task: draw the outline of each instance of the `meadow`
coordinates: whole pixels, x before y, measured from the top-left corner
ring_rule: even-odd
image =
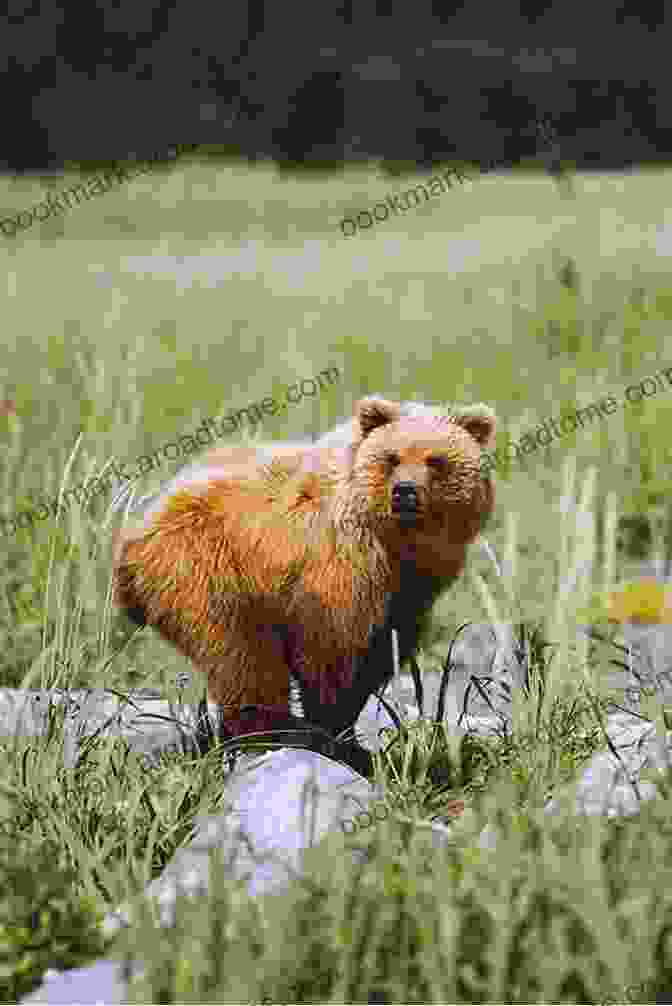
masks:
[[[175,930],[159,930],[149,916],[108,942],[99,924],[107,911],[141,891],[189,835],[194,814],[217,808],[223,780],[215,750],[195,762],[175,756],[150,773],[117,741],[100,738],[75,769],[63,768],[59,722],[49,736],[0,739],[0,1003],[26,996],[47,968],[76,967],[105,953],[138,952],[149,965],[135,1002],[650,1002],[672,987],[668,786],[634,818],[543,817],[543,802],[578,776],[590,755],[603,747],[611,645],[577,648],[573,630],[597,592],[631,576],[642,556],[672,550],[670,491],[672,393],[661,390],[496,471],[497,505],[485,537],[502,559],[503,576],[477,548],[460,583],[440,601],[419,664],[427,676],[440,670],[457,627],[467,621],[511,620],[535,642],[526,655],[534,688],[515,705],[511,737],[455,743],[425,723],[410,723],[376,770],[390,798],[390,817],[354,835],[331,834],[311,859],[305,878],[281,895],[254,900],[222,874],[206,900],[182,904]],[[345,239],[338,222],[413,181],[389,178],[373,166],[330,176],[288,176],[265,164],[203,164],[189,156],[0,243],[3,338],[0,348],[0,397],[15,407],[0,414],[2,518],[35,506],[198,427],[204,419],[283,395],[287,387],[336,366],[341,380],[241,436],[292,439],[330,429],[366,392],[433,402],[487,402],[500,417],[499,449],[552,417],[571,413],[672,366],[669,170],[573,175],[569,191],[535,168],[476,176],[432,202]],[[5,561],[0,576],[0,687],[153,687],[176,699],[176,676],[188,664],[148,630],[135,635],[110,605],[110,496],[102,493],[51,518],[1,536]],[[76,180],[48,176],[0,182],[0,214],[13,215]],[[421,822],[436,817],[456,798],[468,805],[444,854],[430,847]],[[136,485],[148,493],[173,473],[168,462]],[[486,823],[498,828],[497,854],[477,847]],[[357,843],[369,853],[358,865],[344,851]],[[205,684],[198,680],[189,692],[196,701]],[[663,717],[653,701],[646,714]]]

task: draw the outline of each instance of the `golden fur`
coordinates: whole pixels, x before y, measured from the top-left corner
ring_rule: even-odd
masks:
[[[489,446],[495,431],[495,416],[486,406],[473,406],[446,417],[428,409],[408,416],[400,403],[368,397],[356,405],[352,426],[332,438],[336,445],[271,445],[231,446],[207,451],[205,468],[155,501],[140,526],[119,532],[114,545],[115,601],[137,620],[152,625],[208,675],[208,699],[222,706],[234,734],[272,725],[273,716],[289,711],[290,673],[300,682],[307,719],[334,731],[350,725],[371,691],[385,681],[391,671],[390,628],[398,628],[402,661],[417,648],[417,622],[463,570],[469,543],[477,536],[493,507],[493,486],[480,470],[481,447]],[[240,708],[248,704],[259,707],[255,718],[241,721]]]

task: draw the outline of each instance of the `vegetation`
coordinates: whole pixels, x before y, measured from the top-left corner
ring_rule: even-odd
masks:
[[[100,927],[105,913],[139,894],[190,836],[196,812],[218,810],[228,766],[214,748],[201,757],[171,754],[149,771],[121,740],[100,735],[87,745],[75,769],[63,757],[62,713],[52,712],[47,735],[3,739],[0,778],[0,1002],[26,996],[48,968],[74,967],[105,954],[138,954],[148,969],[132,989],[134,1002],[564,1002],[649,1001],[671,987],[669,779],[660,780],[661,796],[632,818],[605,819],[542,814],[549,795],[561,796],[595,750],[605,748],[606,705],[617,641],[606,615],[660,617],[665,605],[648,587],[615,605],[607,603],[615,584],[632,580],[642,554],[662,554],[669,545],[672,389],[619,410],[497,474],[497,511],[486,536],[500,562],[475,552],[469,571],[439,605],[418,662],[424,676],[445,670],[452,637],[466,621],[512,621],[528,684],[514,699],[512,728],[497,738],[457,740],[446,728],[406,719],[376,766],[390,805],[389,819],[347,837],[336,831],[308,856],[306,875],[283,893],[253,900],[213,862],[214,879],[207,899],[181,902],[175,929],[161,930],[140,897],[133,926],[108,940]],[[265,168],[192,165],[140,180],[2,245],[6,277],[0,397],[17,407],[0,415],[2,514],[7,517],[99,473],[114,459],[131,461],[211,417],[281,394],[282,388],[336,365],[342,381],[263,424],[263,437],[292,437],[327,429],[367,391],[440,402],[492,402],[502,422],[498,448],[543,422],[611,394],[622,404],[626,387],[672,364],[661,349],[672,318],[672,296],[659,259],[643,255],[637,239],[667,175],[577,176],[570,205],[548,179],[524,175],[476,179],[423,208],[346,241],[337,227],[342,216],[387,194],[391,180],[358,169],[335,179],[295,180]],[[110,608],[108,497],[100,496],[3,538],[5,560],[0,589],[0,684],[5,687],[155,687],[173,699],[185,661],[155,635],[136,633]],[[444,851],[435,849],[427,822],[444,820],[456,798],[467,804]],[[17,210],[39,200],[39,184],[23,182],[9,193]],[[583,645],[574,628],[588,613],[605,641]],[[168,462],[136,487],[147,492],[175,470]],[[496,851],[478,843],[485,826],[497,834]],[[196,702],[205,683],[196,680],[185,696]],[[600,248],[615,249],[607,267]],[[663,713],[652,696],[646,712]]]

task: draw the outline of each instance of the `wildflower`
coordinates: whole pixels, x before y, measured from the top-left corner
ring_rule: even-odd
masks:
[[[663,623],[672,623],[672,589],[652,578],[647,578],[621,585],[617,591],[613,591],[607,599],[606,605],[608,620],[616,622],[631,622],[636,624]]]

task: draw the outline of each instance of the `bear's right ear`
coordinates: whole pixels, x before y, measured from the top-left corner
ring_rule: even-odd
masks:
[[[375,429],[393,422],[401,418],[401,403],[371,396],[361,399],[357,402],[354,413],[355,423],[359,428],[363,440]]]

